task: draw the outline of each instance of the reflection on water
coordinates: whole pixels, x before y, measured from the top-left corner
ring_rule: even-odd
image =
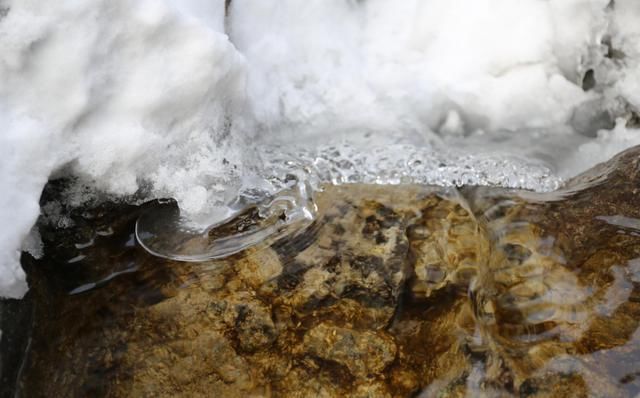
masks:
[[[625,160],[627,167],[589,185],[578,179],[581,189],[543,195],[492,188],[437,188],[415,185],[382,186],[366,185],[329,186],[315,196],[315,219],[284,230],[281,216],[249,210],[207,232],[213,242],[229,234],[259,231],[276,224],[278,233],[263,236],[226,257],[186,263],[151,255],[135,242],[134,227],[140,214],[158,214],[141,208],[113,206],[99,211],[65,237],[66,241],[48,239],[45,261],[27,263],[32,287],[33,323],[24,360],[12,366],[21,367],[15,392],[20,396],[367,396],[522,396],[545,397],[578,396],[625,397],[640,393],[640,237],[635,226],[640,224],[640,207],[635,193],[637,161]],[[201,249],[206,236],[197,235],[195,246],[183,237],[165,247]],[[109,227],[112,234],[88,233]]]

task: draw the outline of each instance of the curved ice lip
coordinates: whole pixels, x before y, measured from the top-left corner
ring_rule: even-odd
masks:
[[[168,247],[157,246],[149,241],[153,239],[153,235],[141,230],[140,223],[140,219],[136,224],[136,238],[140,245],[152,255],[173,260],[191,262],[196,262],[224,258],[242,251],[263,241],[278,232],[279,228],[275,225],[270,226],[248,233],[242,233],[210,241],[206,233],[184,236],[191,240],[201,240],[205,245],[198,248],[196,253],[192,254],[182,254]]]
[[[178,261],[197,262],[224,258],[266,241],[276,239],[306,227],[314,221],[317,209],[312,197],[309,185],[303,182],[295,185],[292,189],[283,191],[272,198],[256,205],[251,205],[223,220],[205,228],[190,228],[189,219],[181,216],[180,211],[175,202],[159,204],[141,215],[135,224],[135,236],[139,244],[152,255]]]

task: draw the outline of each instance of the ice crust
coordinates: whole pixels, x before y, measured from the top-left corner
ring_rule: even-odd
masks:
[[[105,0],[83,1],[0,0],[0,189],[0,297],[20,297],[28,290],[19,261],[22,248],[38,248],[31,230],[40,212],[39,199],[44,184],[53,176],[74,175],[95,188],[121,197],[143,190],[148,197],[175,197],[186,212],[206,212],[228,201],[236,190],[263,184],[265,192],[278,188],[278,173],[289,173],[297,167],[315,169],[315,178],[338,182],[362,181],[384,183],[411,181],[444,184],[470,183],[505,185],[541,190],[554,189],[560,177],[574,174],[640,141],[640,132],[627,126],[629,115],[640,110],[640,4],[635,0],[408,0],[404,1],[366,0],[233,0],[225,13],[225,0]],[[561,140],[572,150],[536,159],[533,153],[555,153],[554,140]],[[505,135],[519,138],[492,154],[492,145]],[[583,77],[591,69],[595,86],[583,91]],[[605,121],[617,119],[614,127]]]

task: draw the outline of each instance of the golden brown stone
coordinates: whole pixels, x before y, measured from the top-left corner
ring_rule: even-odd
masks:
[[[396,349],[393,339],[381,332],[361,331],[333,326],[326,323],[321,323],[306,333],[303,343],[307,352],[313,355],[328,361],[332,361],[347,367],[352,375],[358,378],[367,378],[374,377],[382,372],[395,359]]]

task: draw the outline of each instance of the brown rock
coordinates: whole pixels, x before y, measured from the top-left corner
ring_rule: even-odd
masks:
[[[322,359],[336,362],[348,368],[352,375],[358,378],[373,377],[383,371],[394,359],[396,352],[396,347],[392,338],[382,333],[367,331],[362,332],[338,327],[323,323],[308,331],[304,338],[304,345],[307,352]]]

